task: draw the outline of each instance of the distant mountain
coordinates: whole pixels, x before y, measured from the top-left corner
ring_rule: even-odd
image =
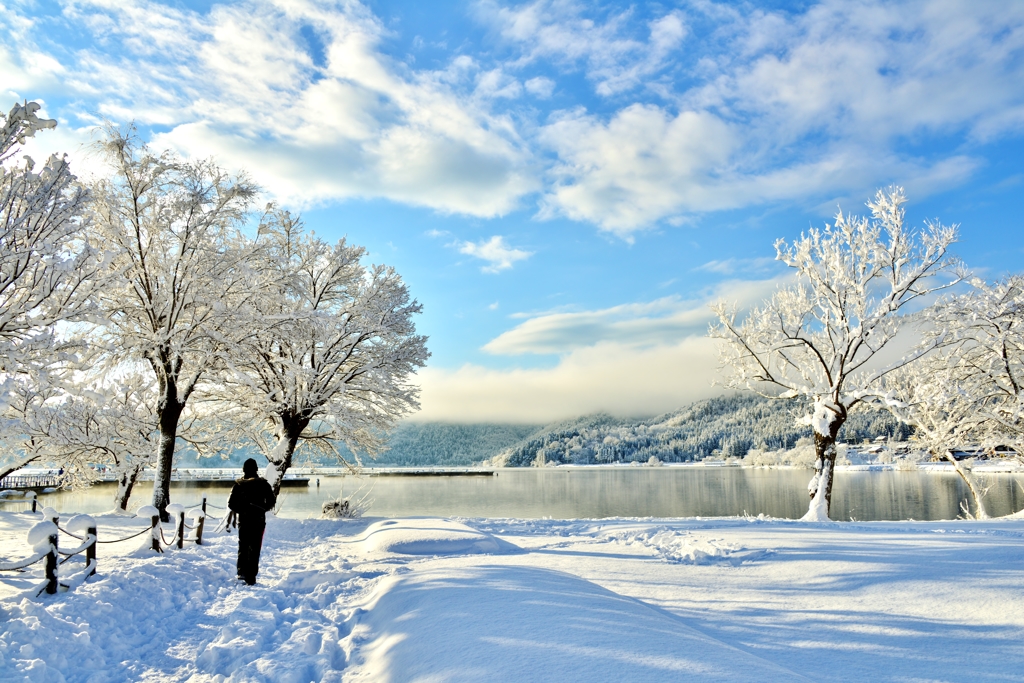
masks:
[[[712,455],[742,457],[752,448],[769,449],[792,448],[800,438],[811,435],[810,428],[797,424],[796,418],[805,412],[794,403],[746,395],[704,400],[670,413],[646,420],[619,419],[602,414],[583,417],[550,425],[501,452],[491,463],[506,466],[530,466],[542,455],[545,462],[584,464],[623,462],[646,462],[653,456],[664,463],[700,460]],[[882,436],[903,440],[912,431],[883,410],[864,409],[852,413],[839,434],[839,440],[857,442]]]
[[[796,418],[805,411],[797,403],[747,395],[703,400],[670,413],[648,419],[616,418],[606,414],[589,415],[547,425],[416,423],[398,425],[390,437],[389,448],[375,458],[359,457],[366,466],[468,466],[487,460],[504,466],[529,466],[536,462],[542,451],[546,462],[588,464],[637,461],[646,463],[652,455],[664,462],[695,461],[714,455],[742,457],[752,448],[771,450],[793,447],[798,439],[811,435],[810,428],[796,424]],[[840,440],[857,442],[882,436],[903,440],[911,433],[909,426],[899,423],[886,411],[865,409],[853,412],[839,434]],[[262,464],[263,458],[243,449],[230,453],[226,459],[179,457],[177,466],[238,467],[246,457],[255,457]],[[357,462],[354,455],[342,447],[342,455],[351,462]],[[299,455],[295,465],[316,464]]]
[[[391,436],[388,449],[373,459],[362,458],[365,465],[416,466],[468,466],[493,456],[538,431],[539,425],[495,424],[405,423],[396,428]]]

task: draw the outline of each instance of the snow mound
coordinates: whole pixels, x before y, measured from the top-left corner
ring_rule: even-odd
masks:
[[[411,555],[428,555],[493,554],[517,552],[518,548],[512,544],[452,520],[432,519],[419,519],[386,520],[372,524],[366,530],[361,541],[363,550]]]
[[[642,681],[652,683],[698,680],[704,682],[797,681],[808,680],[767,661],[741,651],[689,627],[678,617],[639,601],[612,592],[576,576],[547,569],[494,565],[405,573],[381,582],[365,611],[357,612],[350,639],[353,655],[346,682],[433,681],[476,683],[519,681]]]
[[[622,529],[602,534],[608,541],[622,543],[628,545],[638,545],[648,548],[667,561],[674,563],[702,565],[721,563],[728,563],[734,566],[766,557],[772,551],[765,549],[750,549],[716,539],[707,538],[683,531],[666,527]]]
[[[278,583],[277,588],[290,593],[306,593],[311,592],[321,586],[328,585],[338,585],[352,578],[355,574],[350,571],[293,570],[287,573],[285,577]]]

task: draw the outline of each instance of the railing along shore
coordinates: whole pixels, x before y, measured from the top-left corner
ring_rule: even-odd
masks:
[[[207,499],[204,495],[200,506],[188,510],[180,504],[171,504],[166,508],[174,523],[174,534],[169,541],[165,536],[158,509],[146,505],[136,512],[137,517],[149,518],[150,524],[136,533],[120,538],[99,540],[97,522],[91,515],[79,514],[71,517],[65,526],[60,526],[60,513],[50,506],[37,513],[35,495],[20,501],[7,502],[32,502],[32,509],[25,514],[41,515],[42,519],[29,529],[26,540],[33,553],[25,557],[7,562],[0,562],[0,572],[25,572],[36,564],[43,564],[44,581],[33,591],[35,596],[70,590],[80,585],[97,571],[97,544],[123,542],[149,534],[151,550],[161,553],[173,547],[181,549],[186,541],[201,545],[207,512]],[[62,571],[61,567],[73,557],[84,554],[85,567],[77,571]],[[67,551],[58,542],[61,532],[81,543]],[[227,528],[227,514],[219,528]]]

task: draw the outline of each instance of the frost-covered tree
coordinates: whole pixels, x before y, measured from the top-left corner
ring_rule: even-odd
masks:
[[[15,163],[19,145],[39,131],[56,127],[56,121],[38,118],[38,103],[28,102],[13,107],[7,115],[0,114],[0,372],[15,372],[20,364],[36,353],[53,349],[53,324],[80,313],[85,303],[83,284],[95,274],[94,252],[84,235],[82,214],[88,195],[72,174],[66,157],[51,156],[39,169],[29,156]]]
[[[16,435],[16,442],[9,445],[63,469],[63,485],[74,488],[91,484],[97,475],[97,467],[110,468],[118,484],[114,497],[115,510],[126,511],[132,490],[144,468],[152,463],[159,434],[154,406],[156,395],[154,380],[139,373],[123,373],[116,379],[94,376],[86,379],[77,372],[61,378],[38,372],[32,379],[12,383],[7,417],[15,420],[17,426],[5,433]]]
[[[974,516],[979,519],[988,519],[983,498],[984,492],[972,475],[969,465],[957,460],[953,451],[977,442],[987,430],[976,395],[965,388],[958,378],[957,359],[948,353],[936,353],[921,359],[916,363],[890,373],[883,379],[884,403],[889,410],[902,421],[915,427],[913,440],[920,442],[933,457],[947,460],[967,486],[975,505]]]
[[[713,307],[720,321],[710,329],[710,336],[720,340],[721,365],[729,371],[726,384],[785,399],[801,397],[810,402],[810,414],[804,419],[813,428],[816,452],[815,474],[807,487],[812,501],[805,519],[828,520],[836,456],[836,438],[852,407],[866,399],[886,372],[906,365],[925,353],[922,347],[891,363],[881,355],[891,349],[904,320],[908,305],[959,280],[936,281],[933,276],[954,265],[946,252],[956,237],[956,228],[930,223],[919,233],[904,226],[904,194],[901,187],[878,192],[869,204],[871,219],[838,213],[834,224],[807,232],[791,244],[779,239],[775,245],[778,259],[795,271],[796,284],[779,289],[769,300],[740,318],[735,307],[721,302]]]
[[[277,492],[300,443],[334,452],[334,443],[343,443],[353,450],[376,451],[397,419],[418,407],[416,388],[409,384],[410,375],[428,359],[424,337],[416,335],[412,317],[421,310],[394,269],[382,266],[365,267],[359,262],[366,251],[343,240],[332,245],[302,230],[301,224],[284,211],[270,210],[262,222],[257,240],[263,283],[245,311],[252,317],[244,324],[251,333],[233,348],[220,393],[235,409],[228,417],[234,425],[251,426],[248,432],[269,460],[265,476]]]
[[[109,282],[95,298],[102,322],[92,342],[105,347],[108,368],[140,362],[151,370],[156,386],[155,410],[159,435],[156,444],[153,504],[165,515],[179,423],[199,380],[218,365],[227,338],[239,331],[233,316],[249,283],[246,242],[238,230],[256,190],[245,178],[231,176],[209,161],[185,162],[168,155],[153,155],[131,128],[124,132],[109,127],[100,148],[113,169],[113,176],[95,185],[89,214],[93,238],[106,248]]]
[[[971,281],[972,289],[963,295],[941,299],[929,313],[930,335],[943,350],[951,378],[962,388],[974,407],[974,419],[984,427],[975,432],[975,441],[989,445],[1013,445],[1019,453],[1024,449],[1024,276],[1014,275],[991,284],[976,278]]]

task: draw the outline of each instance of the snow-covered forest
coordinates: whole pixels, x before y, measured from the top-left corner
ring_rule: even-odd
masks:
[[[605,414],[591,415],[544,425],[501,424],[401,423],[389,434],[386,447],[372,459],[362,458],[364,466],[457,467],[480,465],[519,467],[539,465],[538,454],[543,451],[545,464],[601,464],[638,462],[647,463],[652,456],[665,463],[699,461],[709,457],[744,458],[752,450],[792,449],[799,440],[811,437],[811,428],[796,422],[801,413],[795,405],[748,394],[699,401],[667,414],[646,419],[618,418]],[[914,433],[912,426],[895,418],[888,410],[865,408],[855,411],[840,432],[840,441],[858,443],[883,437],[892,441],[905,441]],[[251,452],[242,450],[229,455],[226,459],[198,457],[194,451],[186,462],[190,466],[239,466]],[[330,465],[331,460],[313,452],[299,464]],[[341,456],[352,463],[361,457],[341,446]]]
[[[798,423],[794,405],[750,395],[706,399],[671,413],[646,420],[617,419],[608,415],[588,416],[548,426],[498,454],[490,462],[507,466],[529,466],[543,463],[562,464],[588,464],[626,462],[683,462],[703,460],[708,457],[743,458],[753,449],[774,450],[793,448],[800,439],[812,436],[810,427]],[[895,440],[905,440],[913,430],[884,410],[864,409],[852,414],[840,433],[840,440],[858,443],[883,436]]]

